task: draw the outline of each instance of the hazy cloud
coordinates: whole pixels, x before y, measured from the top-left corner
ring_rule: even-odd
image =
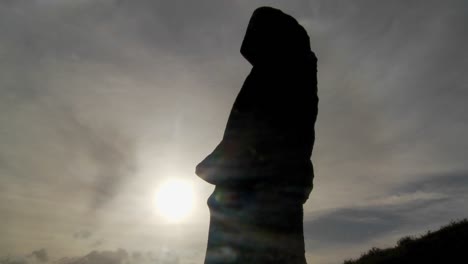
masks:
[[[96,166],[96,179],[94,183],[94,194],[90,204],[93,209],[98,209],[107,201],[115,196],[122,182],[132,174],[135,170],[135,151],[131,139],[125,137],[117,130],[106,128],[92,127],[85,124],[73,116],[69,116],[68,122],[67,126],[63,127],[66,139],[66,141],[74,143],[75,147],[80,149],[93,161]]]
[[[386,237],[391,237],[395,236],[394,232],[401,233],[407,232],[413,234],[435,228],[447,222],[446,216],[451,215],[451,220],[460,220],[466,216],[466,211],[462,206],[464,200],[466,202],[467,185],[466,171],[427,176],[422,180],[410,183],[404,183],[390,191],[389,195],[376,198],[361,204],[357,204],[353,207],[338,209],[306,215],[304,224],[306,240],[308,239],[310,248],[316,250],[325,247],[337,247],[341,244],[348,245],[362,245],[368,243],[368,240],[381,240]],[[424,219],[432,219],[433,223],[424,221]]]
[[[41,249],[39,250],[34,251],[30,254],[33,256],[40,262],[47,262],[49,259],[47,251],[45,249]]]
[[[152,251],[148,252],[144,252],[136,251],[130,252],[124,249],[98,251],[94,250],[85,255],[76,257],[63,257],[59,259],[51,259],[49,258],[45,249],[41,249],[33,252],[29,257],[0,257],[0,264],[32,264],[40,262],[41,263],[68,264],[155,264],[153,263],[162,264],[180,264],[178,255],[175,252],[167,250],[162,250],[156,254]]]
[[[427,208],[433,209],[433,207],[447,200],[440,198],[433,199],[428,199],[414,200],[409,202],[396,205],[383,204],[379,206],[372,206],[352,208],[344,208],[325,213],[318,217],[310,216],[309,220],[304,220],[305,237],[309,241],[310,249],[316,250],[325,247],[340,247],[341,244],[355,246],[353,245],[365,244],[370,240],[375,240],[386,236],[390,233],[396,230],[411,227],[414,233],[419,224],[420,219],[411,218]]]
[[[77,239],[87,239],[91,237],[93,233],[88,230],[81,230],[76,232],[73,235],[74,238]]]
[[[409,192],[410,191],[418,191],[433,192],[435,191],[447,194],[447,195],[454,196],[462,194],[464,195],[468,193],[468,171],[449,171],[445,172],[435,173],[426,177],[422,180],[414,181],[401,185],[397,190],[402,192],[403,191]]]
[[[5,264],[29,264],[29,262],[23,257],[3,257],[1,258],[0,259],[0,263]]]
[[[55,263],[59,264],[116,264],[123,264],[125,260],[127,260],[129,256],[126,250],[122,249],[119,249],[114,251],[93,251],[84,256],[80,257],[68,258],[62,258]]]

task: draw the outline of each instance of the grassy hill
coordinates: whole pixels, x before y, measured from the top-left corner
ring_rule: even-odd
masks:
[[[453,222],[437,231],[433,232],[430,231],[426,234],[418,238],[406,237],[400,239],[395,247],[385,249],[373,248],[356,260],[348,260],[343,263],[346,264],[416,264],[420,263],[425,264],[455,264],[459,263],[461,264],[468,263],[468,220],[466,219],[459,222]]]

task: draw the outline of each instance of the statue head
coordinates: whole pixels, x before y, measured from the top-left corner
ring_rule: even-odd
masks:
[[[311,52],[309,38],[305,30],[292,16],[288,15],[277,9],[269,7],[260,7],[255,10],[250,20],[241,48],[241,53],[252,65],[265,64],[295,60],[308,55]]]

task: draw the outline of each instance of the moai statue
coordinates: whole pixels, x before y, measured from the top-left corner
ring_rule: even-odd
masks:
[[[313,186],[314,173],[311,158],[315,137],[314,127],[318,111],[317,82],[317,58],[311,50],[307,32],[293,17],[271,7],[262,7],[255,10],[250,20],[240,51],[253,67],[246,79],[233,105],[222,140],[210,155],[197,165],[196,174],[206,181],[217,186],[208,201],[211,216],[205,264],[226,263],[283,263],[287,264],[306,263],[303,230],[303,205],[308,198]]]

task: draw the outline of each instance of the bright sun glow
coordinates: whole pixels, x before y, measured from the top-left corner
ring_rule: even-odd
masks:
[[[171,222],[179,222],[185,219],[190,213],[192,211],[194,194],[193,187],[188,181],[180,180],[169,180],[162,184],[157,191],[156,196],[156,203],[157,209],[159,214],[167,220]]]

